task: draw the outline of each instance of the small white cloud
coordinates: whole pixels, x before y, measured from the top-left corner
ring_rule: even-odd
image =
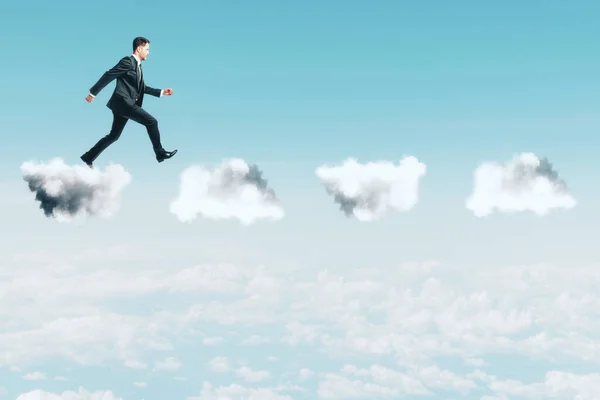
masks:
[[[86,166],[68,166],[61,159],[57,158],[46,164],[38,164],[31,162],[24,162],[21,167],[24,176],[23,178],[28,184],[30,191],[36,194],[35,199],[40,202],[40,207],[46,216],[55,218],[58,222],[69,222],[75,220],[82,220],[89,216],[99,216],[105,218],[111,216],[119,209],[121,192],[131,182],[131,175],[124,170],[121,165],[109,165],[103,173],[98,169],[92,169]]]
[[[565,183],[552,168],[551,164],[545,159],[539,159],[534,153],[522,153],[516,155],[505,163],[489,162],[484,163],[475,170],[473,191],[466,201],[466,208],[473,212],[475,216],[482,217],[490,215],[494,210],[505,213],[531,211],[536,214],[542,216],[555,209],[572,209],[576,204],[576,200],[569,192]]]
[[[200,166],[192,166],[184,170],[180,178],[180,189],[178,197],[170,203],[170,210],[181,222],[189,222],[195,219],[198,214],[211,220],[236,219],[246,226],[262,219],[278,220],[284,217],[284,212],[273,190],[267,187],[267,181],[262,178],[262,173],[256,165],[249,165],[242,159],[233,159],[225,161],[212,171]]]
[[[32,373],[28,373],[23,376],[23,379],[26,380],[44,380],[46,379],[46,375],[44,373],[38,372],[34,372]]]
[[[488,386],[495,393],[497,399],[529,398],[534,399],[573,399],[590,400],[597,399],[600,388],[600,374],[596,373],[582,374],[551,370],[546,373],[542,382],[526,383],[513,379],[501,379],[491,376]]]
[[[77,391],[67,391],[60,393],[54,393],[41,390],[36,390],[24,393],[18,396],[16,400],[38,400],[42,399],[47,400],[120,400],[124,400],[121,398],[116,396],[110,391],[102,391],[90,392],[82,388]]]
[[[182,364],[182,363],[173,357],[169,357],[164,360],[165,361],[156,362],[155,365],[155,369],[158,370],[175,370],[180,368]]]
[[[305,380],[311,377],[315,374],[312,370],[306,368],[302,368],[299,372],[299,375],[301,380]]]
[[[313,343],[317,339],[319,335],[318,330],[315,326],[311,326],[307,325],[297,322],[293,322],[286,324],[285,328],[289,333],[288,335],[284,336],[283,341],[289,344],[294,345],[303,342]]]
[[[269,378],[271,374],[267,371],[255,371],[248,367],[244,366],[237,369],[235,374],[243,379],[248,382],[258,382]]]
[[[253,335],[249,337],[243,340],[242,340],[241,344],[245,346],[256,346],[262,344],[269,343],[270,339],[269,338],[258,335]]]
[[[418,203],[419,182],[426,172],[426,166],[411,155],[403,158],[397,166],[388,161],[369,162],[365,164],[358,163],[355,159],[349,158],[342,164],[334,167],[323,165],[316,169],[316,174],[325,188],[328,194],[332,196],[335,202],[340,204],[340,209],[348,216],[352,216],[361,221],[370,221],[379,219],[391,211],[404,212],[413,208]]]
[[[216,372],[223,373],[229,372],[231,368],[230,367],[228,361],[228,359],[224,357],[214,357],[209,363],[209,367],[212,371]]]
[[[134,369],[146,369],[147,367],[148,366],[144,363],[134,360],[126,360],[124,364],[126,367]]]
[[[295,390],[293,387],[280,386],[273,388],[267,388],[263,387],[259,388],[248,388],[238,384],[232,384],[228,386],[221,386],[215,387],[209,382],[204,382],[199,396],[192,397],[188,397],[189,400],[243,399],[262,400],[293,400],[291,396],[278,393],[282,391]]]
[[[224,338],[220,337],[206,337],[208,338],[204,338],[202,342],[205,346],[213,346],[222,342]]]
[[[145,382],[134,382],[134,384],[136,387],[145,388],[147,387],[147,383]]]
[[[488,364],[482,359],[481,358],[465,357],[465,362],[469,365],[475,366],[478,367],[482,367]]]

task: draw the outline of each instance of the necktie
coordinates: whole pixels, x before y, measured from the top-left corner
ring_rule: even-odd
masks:
[[[142,76],[141,78],[142,73],[141,68],[141,63],[142,62],[138,63],[138,67],[137,80],[138,88],[141,88],[141,84]]]

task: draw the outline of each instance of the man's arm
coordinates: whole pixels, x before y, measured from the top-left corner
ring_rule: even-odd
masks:
[[[163,94],[161,89],[159,89],[148,86],[144,84],[144,93],[157,97],[162,97]]]
[[[105,72],[95,84],[90,88],[89,92],[92,97],[94,97],[107,85],[112,81],[121,75],[127,72],[131,67],[131,61],[130,57],[126,56],[121,59],[115,66]]]

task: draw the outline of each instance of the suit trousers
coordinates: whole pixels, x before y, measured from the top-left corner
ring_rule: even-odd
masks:
[[[158,126],[158,121],[150,114],[141,107],[134,105],[135,106],[119,109],[118,111],[112,110],[113,116],[113,120],[111,129],[109,133],[103,137],[87,152],[83,156],[87,161],[92,162],[107,148],[116,141],[118,140],[128,120],[130,119],[141,124],[146,128],[156,156],[162,148]]]

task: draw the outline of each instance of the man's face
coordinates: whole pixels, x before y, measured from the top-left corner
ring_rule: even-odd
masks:
[[[149,43],[147,43],[144,45],[139,47],[138,50],[139,55],[141,60],[145,60],[148,57],[149,53]]]

